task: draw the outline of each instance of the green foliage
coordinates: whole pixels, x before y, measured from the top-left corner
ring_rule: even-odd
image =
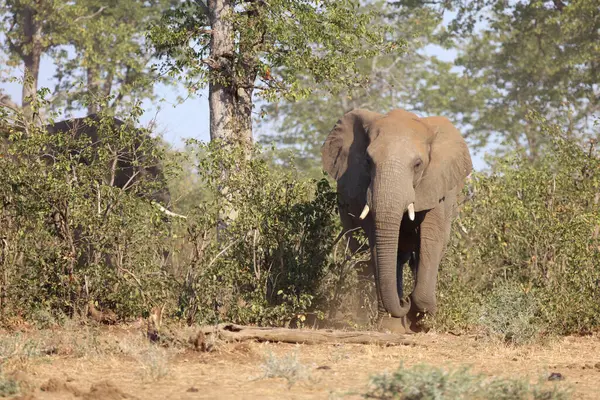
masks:
[[[532,334],[560,334],[588,332],[600,325],[600,272],[597,267],[600,261],[599,244],[600,214],[598,209],[600,178],[597,173],[600,163],[593,142],[586,148],[565,136],[559,127],[532,113],[529,123],[537,126],[551,145],[547,153],[536,165],[532,165],[525,154],[517,154],[500,160],[491,175],[475,174],[465,191],[470,198],[464,205],[460,217],[455,223],[452,244],[440,273],[439,283],[440,315],[437,321],[443,327],[454,329],[467,325],[482,324],[491,330],[512,337],[511,341],[527,340]]]
[[[404,54],[382,53],[370,56],[366,53],[357,61],[357,68],[368,80],[368,85],[359,85],[357,81],[339,91],[331,92],[317,80],[305,75],[303,79],[314,87],[310,95],[302,99],[293,99],[263,106],[269,131],[259,139],[264,143],[272,141],[277,144],[277,155],[282,162],[288,158],[286,154],[292,152],[294,165],[314,177],[321,174],[321,147],[327,135],[337,120],[345,113],[355,108],[366,108],[373,111],[384,112],[400,107],[423,114],[443,113],[450,107],[459,107],[463,102],[472,100],[463,96],[465,83],[449,71],[452,65],[425,53],[424,47],[436,43],[434,33],[441,21],[441,15],[427,8],[392,8],[385,1],[370,2],[362,7],[364,13],[371,13],[374,23],[392,28],[385,38],[387,44],[403,43]],[[424,88],[423,81],[432,83]]]
[[[20,387],[18,382],[12,378],[6,377],[2,374],[0,374],[0,396],[3,397],[12,396],[18,394],[20,390]]]
[[[528,110],[534,109],[551,122],[558,124],[574,139],[594,137],[591,121],[599,112],[597,55],[599,50],[600,9],[596,0],[568,1],[524,1],[508,2],[501,0],[456,0],[437,2],[418,0],[403,0],[395,3],[418,9],[426,7],[441,13],[452,10],[457,12],[448,28],[440,30],[439,35],[446,46],[456,48],[459,53],[455,63],[468,85],[465,90],[474,101],[459,102],[459,108],[450,105],[447,110],[457,122],[464,119],[464,128],[475,146],[481,147],[491,144],[499,147],[499,154],[505,155],[516,149],[526,151],[532,161],[541,157],[549,143],[539,127],[527,123]],[[426,83],[427,88],[448,79],[448,75],[441,75]]]
[[[149,35],[163,61],[161,69],[183,77],[193,91],[208,81],[218,82],[234,89],[239,88],[256,90],[260,98],[273,102],[280,98],[295,99],[304,97],[312,91],[314,83],[333,91],[358,84],[362,79],[357,67],[357,61],[378,54],[401,49],[402,42],[384,42],[384,36],[389,29],[373,23],[371,12],[362,12],[358,1],[352,0],[319,1],[297,0],[272,0],[267,3],[258,1],[232,1],[235,10],[229,18],[235,39],[234,49],[221,60],[221,55],[210,54],[210,37],[215,34],[209,27],[208,10],[211,5],[206,6],[203,2],[185,1],[168,13],[160,23],[155,24]],[[304,81],[304,73],[311,77],[310,81]]]
[[[190,215],[189,236],[194,249],[186,274],[180,306],[187,320],[216,321],[221,319],[268,324],[289,323],[290,316],[302,314],[311,309],[319,295],[319,284],[330,265],[329,255],[333,248],[336,230],[335,215],[335,195],[326,180],[300,180],[295,171],[272,171],[267,161],[260,156],[260,150],[256,148],[252,157],[246,161],[243,147],[222,146],[217,140],[208,144],[196,143],[200,153],[205,155],[199,162],[198,171],[209,195]],[[236,214],[225,220],[226,228],[216,237],[216,228],[220,209],[234,209]],[[222,169],[233,171],[223,180]],[[227,187],[227,194],[222,193],[222,186]]]
[[[144,41],[144,33],[152,22],[156,22],[172,1],[168,0],[136,1],[108,1],[87,0],[76,2],[81,14],[86,16],[70,27],[67,36],[69,47],[65,46],[50,51],[57,68],[55,75],[57,81],[54,93],[58,94],[52,102],[55,107],[66,106],[65,110],[72,110],[82,106],[87,107],[90,113],[102,109],[115,109],[117,114],[129,111],[135,103],[144,99],[157,100],[153,89],[156,83],[168,84],[173,82],[166,76],[160,76],[149,65],[153,49]],[[69,54],[69,50],[74,50],[74,54]],[[104,100],[110,96],[112,101]]]
[[[381,374],[372,378],[371,390],[362,397],[372,399],[400,399],[404,400],[431,399],[479,399],[483,400],[518,399],[557,399],[567,399],[571,397],[567,390],[556,387],[547,387],[541,379],[539,383],[533,385],[524,380],[501,378],[487,378],[483,375],[469,373],[469,368],[447,369],[425,365],[416,365],[410,368],[406,368],[402,366],[391,374]]]
[[[114,129],[112,117],[104,116],[97,121],[98,139],[93,145],[87,136],[75,137],[69,133],[50,134],[43,129],[37,129],[27,136],[6,123],[1,126],[6,135],[0,160],[2,175],[0,186],[0,222],[3,236],[0,266],[3,270],[1,287],[5,297],[0,311],[3,318],[19,315],[45,325],[59,323],[64,317],[82,313],[91,300],[102,310],[111,310],[124,319],[146,314],[152,306],[167,303],[172,316],[183,318],[189,323],[227,321],[272,325],[305,324],[308,318],[347,310],[344,294],[352,285],[353,273],[346,273],[356,258],[347,254],[345,241],[335,240],[340,228],[335,210],[337,197],[326,179],[301,179],[295,170],[274,167],[258,146],[249,159],[244,147],[190,141],[186,154],[172,154],[163,151],[155,138],[140,139],[140,133],[127,124]],[[180,189],[187,184],[192,197],[179,207],[187,213],[187,219],[166,217],[151,201],[156,192],[164,189],[165,182],[147,173],[140,173],[134,182],[123,187],[116,186],[113,171],[115,157],[149,169],[161,164],[172,186]],[[224,222],[226,226],[217,228],[223,210],[236,210]],[[190,182],[187,177],[191,171],[197,177]]]
[[[13,130],[5,142],[0,161],[1,180],[0,187],[0,224],[3,233],[1,265],[3,272],[2,288],[6,301],[1,302],[3,316],[18,314],[29,317],[48,309],[55,315],[63,313],[70,315],[80,312],[89,300],[98,300],[101,306],[110,308],[124,316],[137,315],[148,306],[150,299],[157,301],[164,298],[164,292],[169,283],[164,277],[163,252],[168,250],[169,227],[163,220],[162,214],[146,199],[162,185],[149,174],[140,174],[133,184],[123,188],[113,186],[112,164],[115,158],[133,157],[132,164],[143,163],[149,167],[162,158],[154,140],[140,140],[138,133],[124,125],[119,129],[112,129],[112,118],[105,117],[98,122],[99,140],[92,146],[88,136],[75,137],[68,133],[49,134],[41,128],[28,135]]]
[[[71,2],[67,1],[6,0],[2,0],[0,4],[1,31],[6,35],[6,40],[3,44],[3,48],[9,56],[9,65],[16,66],[22,62],[24,54],[30,54],[34,51],[31,47],[27,34],[32,34],[31,28],[39,28],[41,50],[45,51],[54,46],[58,46],[66,42],[72,21],[81,16],[79,7]]]
[[[86,0],[76,2],[48,0],[6,0],[0,2],[0,31],[6,36],[1,48],[8,55],[8,67],[20,67],[24,64],[28,77],[23,80],[23,86],[33,84],[33,94],[26,90],[26,94],[33,97],[36,90],[41,58],[45,55],[51,57],[56,67],[55,75],[56,85],[54,93],[48,100],[51,106],[73,110],[83,106],[91,113],[104,109],[126,114],[136,102],[145,99],[156,99],[153,89],[156,83],[168,84],[173,82],[168,76],[160,76],[148,66],[152,56],[152,49],[143,39],[149,23],[158,20],[163,10],[171,4],[172,0],[132,1],[127,2]],[[110,96],[111,102],[105,101]]]

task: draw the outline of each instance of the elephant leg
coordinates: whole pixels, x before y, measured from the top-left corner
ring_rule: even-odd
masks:
[[[416,267],[415,286],[411,296],[411,311],[409,314],[411,325],[416,330],[420,330],[419,323],[425,313],[435,315],[437,308],[436,293],[438,269],[446,248],[449,238],[451,220],[449,217],[449,208],[446,204],[442,204],[428,212],[420,226],[420,237],[419,250],[415,256],[414,263]]]

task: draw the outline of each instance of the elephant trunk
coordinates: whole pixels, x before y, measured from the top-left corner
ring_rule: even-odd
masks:
[[[398,267],[398,245],[400,226],[404,212],[410,210],[414,219],[414,212],[411,205],[414,201],[414,190],[412,186],[412,178],[407,174],[399,174],[399,170],[403,172],[397,165],[386,168],[382,168],[373,182],[372,195],[373,216],[375,225],[375,242],[373,258],[376,262],[375,267],[376,282],[380,297],[384,307],[391,316],[399,318],[406,316],[410,309],[410,299],[403,299],[401,280],[402,269]]]

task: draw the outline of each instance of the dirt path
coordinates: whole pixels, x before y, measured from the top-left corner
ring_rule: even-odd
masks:
[[[477,340],[473,338],[429,333],[414,335],[416,346],[385,347],[370,345],[298,345],[263,343],[228,344],[211,353],[202,353],[180,349],[159,349],[146,343],[138,332],[104,339],[101,335],[88,335],[81,339],[60,339],[53,355],[40,356],[15,364],[13,368],[29,389],[29,399],[232,399],[327,399],[342,398],[357,399],[367,390],[370,376],[395,369],[403,362],[406,367],[422,363],[446,367],[467,365],[472,367],[472,371],[492,376],[529,378],[533,381],[550,372],[559,372],[565,379],[556,383],[560,386],[571,387],[575,399],[600,399],[600,337],[564,338],[549,344],[523,347],[516,349]],[[274,372],[285,369],[290,381],[282,377],[264,378],[265,372]],[[58,334],[46,336],[55,340]]]

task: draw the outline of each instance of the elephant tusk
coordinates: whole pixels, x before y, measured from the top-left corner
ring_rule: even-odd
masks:
[[[415,217],[414,203],[410,203],[408,206],[408,215],[410,220],[413,221],[414,221]]]
[[[184,219],[187,219],[187,216],[181,215],[170,211],[161,205],[154,201],[152,201],[152,204],[157,207],[160,211],[167,215],[172,217],[176,217]]]
[[[369,208],[368,204],[366,204],[362,212],[359,217],[360,220],[362,220],[366,217],[369,212]]]

